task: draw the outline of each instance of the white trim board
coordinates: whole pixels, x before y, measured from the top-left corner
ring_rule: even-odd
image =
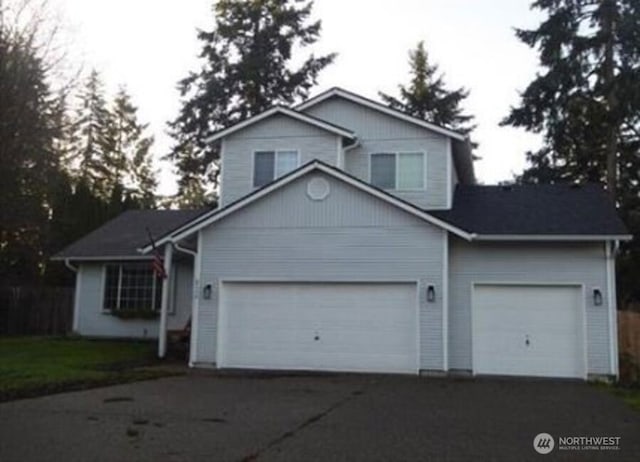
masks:
[[[449,371],[449,355],[448,351],[449,341],[449,235],[447,232],[443,232],[443,253],[442,276],[442,293],[441,297],[442,303],[442,330],[443,352],[443,367],[444,371]]]
[[[146,255],[136,255],[134,256],[91,256],[89,257],[85,256],[51,257],[51,261],[62,261],[66,260],[75,261],[98,262],[106,261],[110,262],[115,261],[134,261],[139,260],[143,261],[152,260],[154,256]]]
[[[354,140],[356,137],[352,131],[339,127],[316,118],[282,106],[276,106],[259,114],[220,131],[212,135],[205,140],[206,143],[211,143],[263,120],[278,114],[283,115],[308,124],[343,137]]]
[[[193,277],[192,286],[192,296],[191,329],[189,355],[189,366],[192,367],[198,362],[198,345],[199,323],[200,298],[201,290],[202,246],[202,233],[198,231],[197,238],[197,253],[194,259]]]
[[[334,96],[338,96],[355,103],[378,111],[399,119],[433,131],[440,134],[462,141],[468,140],[466,136],[453,130],[433,124],[390,108],[381,103],[377,102],[340,88],[335,87],[315,96],[295,107],[299,111],[304,111]]]
[[[608,313],[610,370],[611,374],[617,378],[619,377],[618,351],[617,307],[616,292],[616,285],[615,280],[616,276],[615,267],[615,251],[616,243],[612,243],[604,242],[605,249],[607,294]]]
[[[525,234],[506,234],[502,235],[480,234],[472,233],[472,240],[479,241],[605,241],[628,240],[632,239],[632,235],[565,235]]]

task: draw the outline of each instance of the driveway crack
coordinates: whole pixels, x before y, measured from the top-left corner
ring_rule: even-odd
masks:
[[[302,430],[319,421],[337,409],[354,400],[363,394],[365,390],[362,388],[353,391],[348,395],[332,404],[322,411],[310,417],[291,430],[285,432],[269,442],[263,448],[240,459],[239,462],[254,462],[263,454],[267,451],[277,446],[288,439],[293,437]]]

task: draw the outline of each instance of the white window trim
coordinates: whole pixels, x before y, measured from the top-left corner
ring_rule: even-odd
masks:
[[[271,149],[266,148],[264,149],[259,149],[253,150],[251,160],[251,181],[250,185],[252,190],[258,189],[264,186],[255,186],[255,164],[256,154],[259,152],[273,152],[274,156],[273,177],[271,183],[281,177],[276,177],[277,163],[277,158],[279,153],[284,152],[295,152],[297,157],[296,162],[296,167],[293,169],[300,168],[301,156],[300,150],[296,149],[285,149],[287,148]]]
[[[101,301],[101,313],[111,315],[114,310],[105,307],[105,303],[107,283],[107,266],[118,266],[118,286],[117,305],[116,312],[119,308],[120,310],[123,266],[132,263],[130,262],[110,262],[112,263],[107,263],[102,266],[102,277],[101,292],[102,296]],[[155,309],[157,284],[161,283],[154,274],[152,281],[152,310],[160,314],[160,308]],[[168,309],[168,315],[175,315],[175,303],[170,303]],[[175,270],[169,277],[171,281],[175,281]],[[175,288],[175,283],[172,284]]]
[[[390,150],[386,151],[382,150],[380,151],[370,152],[368,155],[368,183],[375,187],[371,181],[372,173],[372,157],[376,155],[387,154],[395,155],[395,166],[396,170],[395,181],[395,188],[387,189],[387,191],[392,191],[401,193],[408,192],[425,192],[427,189],[427,152],[423,150],[417,150],[395,151]],[[423,188],[408,188],[398,189],[399,179],[398,159],[401,154],[422,154],[423,158]]]

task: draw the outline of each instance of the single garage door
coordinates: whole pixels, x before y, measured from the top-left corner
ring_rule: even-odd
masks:
[[[223,283],[221,300],[218,360],[221,367],[252,368],[417,373],[417,297],[415,284],[383,283]]]
[[[473,365],[475,374],[489,374],[583,378],[585,374],[582,303],[581,288],[572,286],[521,286],[475,285],[473,296]]]

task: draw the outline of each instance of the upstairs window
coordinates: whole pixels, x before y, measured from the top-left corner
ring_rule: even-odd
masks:
[[[422,152],[396,152],[394,153],[377,153],[371,154],[370,171],[370,183],[379,188],[384,189],[406,191],[425,189],[425,154]]]
[[[279,151],[257,151],[254,155],[254,164],[253,187],[261,187],[297,168],[299,163],[299,156],[297,151],[289,150],[283,150]]]

